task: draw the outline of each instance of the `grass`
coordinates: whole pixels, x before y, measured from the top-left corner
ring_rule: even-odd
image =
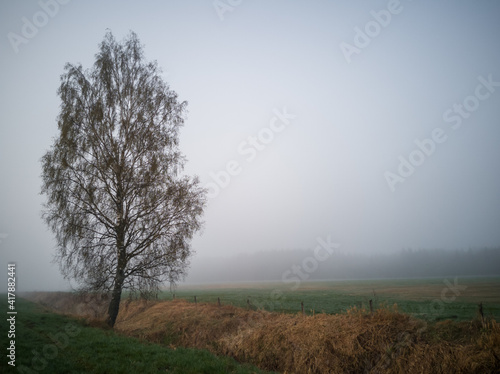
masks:
[[[141,374],[162,372],[167,373],[237,373],[266,373],[250,365],[243,365],[228,357],[219,357],[205,350],[180,348],[172,349],[162,346],[141,341],[135,338],[122,336],[111,330],[105,330],[89,326],[83,321],[49,312],[42,307],[19,297],[16,302],[16,367],[9,366],[7,356],[3,354],[0,364],[0,373],[52,373],[56,374],[81,373],[141,373]],[[4,352],[9,345],[7,335],[8,327],[6,317],[0,320],[1,341]],[[7,295],[1,294],[0,310],[7,311]]]
[[[429,323],[399,312],[394,308],[378,309],[372,314],[365,310],[353,308],[342,314],[320,314],[305,316],[299,313],[272,313],[265,311],[257,311],[226,305],[220,307],[213,303],[191,303],[180,299],[173,301],[124,301],[115,328],[121,332],[147,341],[208,349],[218,354],[224,354],[245,362],[250,362],[264,369],[290,373],[430,373],[500,373],[500,325],[493,320],[488,320],[483,324],[478,320],[463,322],[446,321]]]
[[[437,321],[449,319],[464,321],[477,317],[479,303],[483,302],[485,315],[500,321],[500,278],[450,278],[428,279],[379,280],[311,282],[303,282],[297,290],[292,290],[290,286],[282,283],[268,283],[228,284],[205,286],[181,286],[175,292],[175,297],[194,302],[195,295],[198,302],[217,303],[218,297],[223,304],[246,308],[249,299],[251,309],[261,309],[289,313],[301,312],[301,302],[303,302],[305,314],[323,313],[332,314],[345,312],[352,307],[369,308],[369,299],[375,308],[397,304],[400,311],[428,321]],[[160,294],[160,299],[172,299],[172,294],[166,291]]]
[[[59,355],[67,351],[69,363],[62,372],[157,372],[245,372],[233,361],[210,355],[207,351],[252,364],[262,369],[290,373],[426,373],[500,373],[500,324],[489,318],[483,321],[475,317],[475,312],[463,321],[439,320],[446,316],[447,307],[487,300],[486,305],[494,305],[498,298],[496,279],[462,279],[454,285],[455,280],[410,280],[304,283],[295,292],[279,284],[241,284],[237,285],[184,287],[177,290],[177,300],[152,301],[123,299],[115,328],[119,335],[109,330],[101,330],[84,337],[89,328],[78,322],[83,329]],[[93,317],[94,312],[102,309],[97,298],[92,299],[69,293],[38,293],[30,296],[35,300],[62,312]],[[416,318],[389,305],[391,300],[397,300],[406,305],[430,305],[438,299],[445,306],[432,321]],[[299,310],[302,299],[308,312],[308,304],[326,306],[333,301],[343,312],[338,314],[311,312],[307,315],[289,312]],[[372,314],[365,308],[349,307],[370,298],[387,306],[379,306]],[[271,307],[278,305],[284,310],[289,305],[288,313],[273,313],[257,309],[259,297]],[[32,327],[51,325],[46,320],[36,322]],[[124,335],[137,339],[121,344]],[[208,362],[199,352],[220,361]],[[144,345],[159,350],[152,353],[143,350]],[[57,331],[64,331],[64,324],[57,322]],[[189,355],[185,354],[186,347],[195,348]],[[38,344],[38,350],[42,351],[47,342]],[[221,297],[223,306],[216,305],[217,297]],[[101,322],[94,320],[91,325],[103,326]],[[198,300],[196,306],[192,301],[195,294]],[[181,364],[172,362],[178,356]],[[457,292],[450,292],[450,287],[455,287]],[[150,368],[148,360],[155,362]],[[240,304],[243,309],[230,304]],[[191,302],[178,298],[187,297]],[[93,340],[94,333],[100,336]],[[82,336],[81,343],[76,342]]]

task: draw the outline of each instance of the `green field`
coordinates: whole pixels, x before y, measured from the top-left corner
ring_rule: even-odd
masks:
[[[305,313],[341,313],[353,307],[369,309],[369,299],[375,308],[397,304],[399,310],[429,321],[437,321],[446,319],[461,320],[471,320],[478,316],[478,304],[482,302],[485,316],[500,320],[500,278],[450,278],[429,279],[304,282],[295,291],[289,284],[277,283],[252,283],[180,286],[175,291],[176,298],[183,298],[193,302],[195,295],[198,303],[217,303],[218,297],[222,303],[253,309],[260,308],[276,312],[295,313],[300,311],[303,302]],[[231,358],[215,356],[207,351],[181,348],[173,349],[122,336],[110,330],[91,327],[83,321],[51,313],[39,305],[17,298],[16,303],[16,368],[9,366],[7,354],[3,355],[0,365],[0,373],[123,373],[135,372],[146,373],[265,373],[251,366],[239,364]],[[4,310],[4,317],[0,321],[2,349],[7,353],[9,347],[7,313],[7,295],[1,294],[0,310]],[[160,294],[160,298],[171,299],[173,294],[165,291]]]
[[[478,304],[483,303],[483,315],[493,317],[500,322],[500,277],[476,278],[450,278],[416,279],[303,282],[295,291],[291,285],[280,282],[272,283],[238,283],[232,284],[179,286],[175,291],[175,297],[185,299],[194,302],[194,295],[198,302],[216,303],[220,297],[221,303],[244,307],[257,308],[280,312],[293,313],[301,311],[301,301],[304,305],[304,312],[308,314],[317,313],[341,313],[352,307],[369,309],[369,299],[375,308],[397,304],[399,310],[429,321],[448,319],[461,320],[470,320],[478,315]],[[162,299],[173,298],[173,293],[165,291],[158,296]]]
[[[6,334],[9,328],[6,317],[7,305],[7,294],[0,294],[0,310],[5,311],[0,323],[2,335],[0,340],[3,352],[0,364],[0,373],[62,373],[101,373],[105,374],[122,373],[194,373],[237,373],[241,374],[258,373],[268,373],[249,365],[241,365],[231,358],[215,356],[207,351],[181,348],[173,349],[158,345],[145,343],[135,339],[118,335],[112,331],[86,326],[82,321],[47,312],[40,306],[19,298],[16,301],[16,329],[15,333],[16,367],[9,366],[7,354],[10,342]]]

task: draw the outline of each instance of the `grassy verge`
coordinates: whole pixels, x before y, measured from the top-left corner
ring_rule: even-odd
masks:
[[[428,323],[392,309],[378,309],[372,314],[368,311],[355,308],[341,314],[320,314],[305,316],[299,313],[272,313],[206,303],[193,304],[182,300],[169,301],[132,301],[123,303],[116,327],[122,333],[153,342],[206,349],[254,364],[264,369],[290,373],[309,373],[313,374],[332,373],[470,373],[484,374],[500,372],[500,326],[494,320],[461,322],[447,321]]]
[[[298,313],[271,313],[266,311],[200,302],[196,304],[179,299],[174,301],[123,300],[115,329],[118,333],[141,340],[127,340],[109,330],[90,329],[77,321],[49,314],[38,313],[28,321],[31,335],[21,340],[29,342],[27,364],[35,369],[42,368],[47,372],[104,372],[108,373],[129,372],[206,373],[259,372],[249,367],[239,367],[234,361],[211,356],[205,350],[256,365],[262,369],[282,372],[319,374],[335,372],[344,373],[472,373],[483,374],[500,372],[500,325],[490,318],[457,322],[448,320],[429,322],[398,312],[396,308],[378,308],[371,314],[369,310],[353,308],[344,313],[305,315]],[[38,302],[57,306],[56,310],[82,315],[77,311],[92,310],[92,302],[76,294],[44,293],[31,296]],[[166,349],[174,346],[192,348],[196,351]],[[59,371],[47,367],[57,361]],[[45,356],[47,362],[39,361],[41,353]],[[99,326],[101,322],[93,320],[92,324]],[[41,337],[41,342],[32,342]],[[161,344],[164,348],[150,344]]]
[[[158,345],[145,343],[133,338],[117,335],[114,331],[90,327],[81,321],[48,312],[40,306],[20,298],[16,299],[16,318],[15,343],[16,353],[15,368],[8,364],[9,358],[3,353],[0,364],[0,373],[107,373],[179,373],[266,373],[250,365],[242,365],[230,358],[216,356],[205,350],[186,349],[182,348],[171,349]],[[2,351],[7,353],[10,341],[7,335],[9,323],[5,317],[7,309],[7,295],[0,294],[0,310],[5,312],[0,322]]]

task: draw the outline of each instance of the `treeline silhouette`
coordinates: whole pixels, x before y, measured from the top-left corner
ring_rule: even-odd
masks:
[[[235,256],[231,258],[217,258],[193,260],[187,281],[191,283],[208,282],[263,281],[277,281],[297,279],[307,280],[366,279],[435,277],[448,276],[500,276],[500,248],[482,248],[480,249],[452,250],[432,249],[405,249],[395,254],[378,254],[372,255],[362,254],[334,253],[327,258],[319,262],[312,250],[275,250]]]

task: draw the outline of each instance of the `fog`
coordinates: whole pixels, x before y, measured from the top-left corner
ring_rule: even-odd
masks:
[[[335,249],[331,251],[299,250],[277,250],[263,251],[250,254],[241,254],[224,258],[215,257],[202,259],[197,258],[193,261],[189,275],[186,280],[187,284],[243,282],[281,282],[294,290],[307,281],[340,280],[383,279],[422,278],[479,276],[483,277],[500,276],[500,248],[473,248],[465,250],[419,249],[405,249],[393,254],[351,254]]]
[[[191,241],[195,254],[187,281],[282,279],[283,272],[313,255],[319,239],[330,240],[344,257],[358,260],[356,278],[406,276],[380,266],[386,261],[403,269],[402,250],[450,251],[500,247],[500,124],[500,3],[493,1],[251,1],[222,0],[121,2],[43,0],[0,3],[0,96],[0,270],[9,262],[17,262],[18,287],[22,290],[68,289],[71,285],[61,277],[57,266],[51,263],[56,242],[39,217],[44,199],[40,194],[40,159],[57,135],[56,119],[60,103],[56,93],[65,63],[81,63],[89,69],[107,28],[120,40],[133,29],[144,44],[147,60],[157,60],[170,87],[189,103],[187,119],[181,133],[180,148],[188,160],[185,173],[198,176],[209,191],[204,230]],[[333,265],[335,256],[328,256],[310,278],[343,278]],[[415,276],[440,275],[430,261],[417,262]],[[443,276],[454,272],[454,263],[443,260]],[[456,273],[482,272],[479,265],[464,271],[457,262]],[[371,258],[376,259],[378,273],[364,264]],[[500,266],[497,254],[491,258]]]

